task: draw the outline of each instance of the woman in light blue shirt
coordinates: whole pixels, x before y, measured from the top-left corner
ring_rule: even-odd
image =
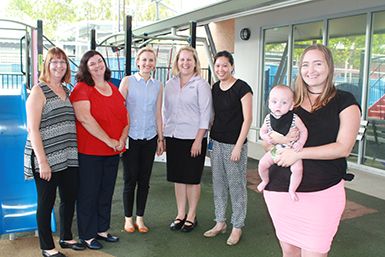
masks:
[[[177,206],[177,216],[170,226],[170,230],[180,230],[184,232],[190,232],[197,225],[196,214],[197,205],[200,197],[200,182],[202,173],[204,166],[207,144],[207,132],[210,120],[212,107],[212,101],[210,85],[200,75],[200,66],[196,50],[191,47],[182,47],[178,52],[175,60],[173,64],[173,78],[166,82],[164,103],[164,135],[166,140],[167,150],[167,180],[175,183],[175,191]]]
[[[152,48],[146,47],[139,50],[136,58],[136,62],[139,72],[134,75],[124,77],[120,85],[120,91],[126,100],[126,106],[129,113],[130,123],[127,151],[122,156],[124,171],[124,184],[123,199],[125,215],[125,223],[124,228],[126,232],[131,233],[137,228],[139,232],[145,233],[150,230],[145,226],[143,218],[149,189],[149,184],[154,158],[155,152],[160,156],[163,152],[162,113],[162,101],[163,87],[160,82],[151,77],[151,73],[155,69],[156,59],[156,54]],[[136,222],[133,221],[133,208],[135,199],[135,190],[136,192]]]

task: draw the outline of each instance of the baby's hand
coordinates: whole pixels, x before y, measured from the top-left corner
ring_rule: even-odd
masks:
[[[283,142],[285,137],[281,134],[277,132],[273,131],[269,133],[269,138],[268,143],[271,144],[275,145]]]
[[[268,137],[266,141],[268,144],[273,145],[274,145],[274,142],[272,138],[270,137]]]
[[[303,149],[303,145],[302,145],[297,142],[294,143],[292,148],[297,152],[301,151]]]

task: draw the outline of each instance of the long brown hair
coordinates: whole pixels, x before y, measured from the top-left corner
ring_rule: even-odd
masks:
[[[49,68],[51,60],[54,58],[63,59],[66,63],[66,72],[61,80],[61,82],[70,83],[71,79],[71,72],[70,67],[69,60],[66,54],[61,48],[57,47],[53,47],[49,49],[45,58],[43,67],[40,75],[39,78],[40,81],[44,81],[46,83],[50,83],[51,79],[51,76]]]
[[[305,49],[301,56],[299,63],[299,70],[298,75],[295,82],[295,99],[294,103],[295,103],[294,107],[299,107],[304,101],[304,100],[308,95],[308,86],[303,79],[301,74],[301,70],[303,62],[304,57],[306,53],[312,50],[317,50],[321,52],[324,57],[329,70],[327,78],[325,83],[326,85],[323,91],[318,97],[312,107],[312,111],[319,109],[324,106],[334,97],[336,93],[336,89],[333,81],[334,73],[334,64],[332,54],[329,48],[321,44],[313,44]]]

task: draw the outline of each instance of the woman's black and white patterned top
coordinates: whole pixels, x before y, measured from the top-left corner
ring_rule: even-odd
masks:
[[[45,83],[41,83],[37,86],[40,86],[46,98],[46,102],[42,111],[40,127],[40,132],[46,156],[52,172],[56,172],[64,170],[70,167],[78,167],[78,159],[77,142],[74,110],[69,99],[69,91],[64,85],[63,87],[67,96],[64,102],[59,96],[57,96]],[[32,165],[34,164],[35,172],[39,172],[39,166],[35,155],[34,155],[30,140],[30,135],[28,135],[25,148],[24,157],[24,173],[26,178],[33,178]]]

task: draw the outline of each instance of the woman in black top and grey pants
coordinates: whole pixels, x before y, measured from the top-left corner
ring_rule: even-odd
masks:
[[[252,120],[252,89],[247,83],[239,79],[233,78],[234,62],[232,55],[226,51],[222,51],[215,56],[214,63],[214,69],[219,81],[214,84],[212,88],[213,105],[215,114],[210,136],[213,141],[213,148],[211,158],[213,177],[213,184],[215,211],[215,217],[216,225],[211,229],[204,233],[204,237],[213,237],[226,230],[226,217],[225,213],[226,209],[228,194],[230,193],[231,202],[233,211],[231,221],[233,228],[230,236],[227,241],[228,246],[237,244],[241,236],[243,226],[246,215],[247,204],[246,179],[247,157],[247,136]]]

